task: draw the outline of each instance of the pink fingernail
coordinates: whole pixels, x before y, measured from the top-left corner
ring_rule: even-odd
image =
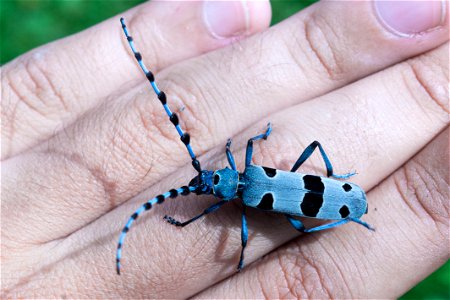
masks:
[[[245,1],[205,1],[203,5],[203,14],[205,25],[213,36],[219,39],[229,38],[241,35],[248,31],[249,27],[249,13],[247,5]]]
[[[441,1],[391,1],[375,0],[374,3],[375,10],[381,23],[390,31],[401,36],[413,36],[413,35],[427,32],[437,28],[444,23],[446,15],[446,5],[445,0]]]

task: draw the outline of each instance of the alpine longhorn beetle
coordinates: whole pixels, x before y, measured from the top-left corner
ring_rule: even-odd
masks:
[[[227,167],[216,171],[203,170],[190,144],[190,136],[181,129],[177,115],[171,111],[167,103],[166,94],[157,87],[153,73],[147,69],[142,60],[142,56],[136,49],[134,43],[123,18],[120,18],[122,27],[130,47],[138,63],[163,106],[170,120],[175,127],[191,158],[193,167],[199,173],[188,184],[177,189],[172,189],[147,201],[133,213],[124,227],[119,238],[116,255],[116,271],[120,275],[122,248],[125,237],[131,226],[140,214],[151,209],[154,204],[161,204],[168,198],[174,198],[180,195],[184,196],[193,192],[198,195],[211,194],[220,199],[219,202],[207,208],[200,214],[184,222],[180,222],[169,216],[163,217],[167,222],[176,226],[183,227],[218,209],[227,202],[240,198],[243,202],[241,236],[242,245],[238,267],[239,272],[243,267],[244,252],[248,237],[246,210],[246,206],[279,213],[283,213],[294,228],[302,233],[313,232],[340,226],[351,221],[362,225],[370,230],[374,230],[370,225],[360,219],[368,210],[365,192],[357,185],[328,178],[346,179],[356,174],[352,173],[340,175],[334,174],[332,166],[323,148],[319,142],[315,141],[305,149],[289,172],[251,164],[254,141],[265,139],[270,135],[272,129],[269,123],[265,132],[248,140],[245,159],[245,169],[242,174],[238,171],[232,154],[230,150],[231,138],[226,145],[226,153],[231,169]],[[295,173],[300,166],[306,161],[317,147],[318,147],[327,169],[327,177]],[[339,220],[335,222],[307,229],[300,220],[294,219],[293,216],[307,217],[320,219]]]

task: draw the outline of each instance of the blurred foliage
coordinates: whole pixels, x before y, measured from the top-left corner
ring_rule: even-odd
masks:
[[[274,0],[276,1],[271,0],[272,12],[272,20],[271,25],[278,23],[283,20],[317,1],[315,0]]]
[[[106,0],[61,0],[57,1],[47,0],[0,0],[0,31],[1,35],[0,54],[0,63],[3,64],[23,53],[40,45],[80,31],[110,17],[120,13],[144,1],[140,0],[114,1]]]
[[[43,44],[83,30],[101,21],[118,14],[145,1],[141,0],[128,0],[124,1],[110,0],[9,0],[0,0],[0,32],[1,36],[0,47],[0,64],[3,64],[31,49]],[[306,0],[304,1],[273,1],[273,25],[316,1],[312,0]]]
[[[118,14],[144,1],[138,0],[117,1],[113,0],[61,0],[57,1],[45,0],[0,0],[0,32],[1,36],[0,51],[0,63],[2,64],[33,48],[46,43],[80,31],[108,18]],[[448,261],[445,265],[399,299],[450,299],[450,265]],[[279,22],[316,1],[308,0],[301,1],[287,0],[285,1],[272,1],[273,13],[272,25]]]
[[[443,266],[432,274],[427,278],[421,282],[415,287],[405,294],[399,299],[403,300],[422,299],[443,300],[447,300],[450,299],[450,261],[447,261]],[[420,268],[420,265],[417,267]]]

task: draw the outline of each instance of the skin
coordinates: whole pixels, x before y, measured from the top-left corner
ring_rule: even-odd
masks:
[[[314,140],[322,142],[337,173],[359,172],[352,180],[367,192],[370,212],[362,218],[377,229],[373,233],[354,223],[323,232],[299,235],[282,215],[248,209],[249,238],[243,272],[235,274],[240,251],[240,201],[231,202],[215,213],[182,229],[171,226],[161,219],[167,214],[183,221],[194,216],[218,200],[212,197],[191,195],[169,200],[142,216],[131,229],[124,246],[121,277],[115,274],[115,253],[118,234],[132,212],[145,201],[173,187],[185,185],[195,174],[185,149],[129,50],[117,17],[74,36],[37,48],[2,67],[2,205],[1,210],[2,298],[188,298],[397,298],[449,259],[448,228],[449,213],[448,18],[442,26],[423,34],[404,37],[387,30],[378,22],[370,2],[350,3],[320,2],[267,30],[271,12],[267,3],[250,9],[251,21],[245,35],[222,40],[210,35],[198,14],[200,3],[169,3],[149,2],[123,14],[146,64],[151,67],[162,90],[166,92],[171,109],[178,112],[182,126],[191,136],[191,143],[204,168],[212,170],[226,166],[225,141],[233,136],[233,150],[238,168],[243,170],[246,139],[263,132],[269,120],[274,129],[267,141],[255,142],[253,163],[288,170],[306,146]],[[316,154],[299,169],[301,173],[325,174],[322,159]],[[304,219],[307,228],[321,221]]]

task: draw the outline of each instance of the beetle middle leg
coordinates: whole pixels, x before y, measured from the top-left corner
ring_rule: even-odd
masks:
[[[267,138],[270,134],[272,130],[271,124],[269,123],[268,122],[266,132],[263,134],[258,135],[248,140],[246,152],[246,167],[252,164],[251,163],[251,162],[253,150],[253,141],[256,141],[262,139],[267,139]]]
[[[241,237],[241,242],[242,246],[241,251],[240,258],[237,269],[239,273],[242,270],[243,266],[244,254],[244,250],[247,244],[248,236],[248,230],[246,216],[246,207],[247,206],[243,205],[242,218]]]
[[[334,174],[332,165],[329,159],[320,143],[318,141],[314,141],[305,149],[298,159],[294,165],[291,170],[291,172],[295,172],[312,154],[317,147],[319,148],[322,157],[325,163],[327,171],[327,176],[342,179],[346,179],[356,174],[355,172],[340,175],[338,174]]]

